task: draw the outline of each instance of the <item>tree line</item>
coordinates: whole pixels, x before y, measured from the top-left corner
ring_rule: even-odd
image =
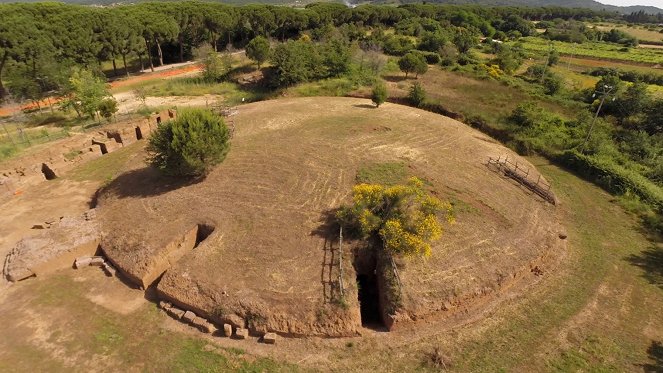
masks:
[[[389,27],[402,23],[432,20],[451,26],[472,28],[486,36],[491,36],[497,31],[514,29],[526,35],[531,28],[525,20],[574,19],[617,16],[609,13],[557,7],[539,8],[491,8],[475,6],[450,6],[409,4],[398,7],[367,5],[352,8],[336,3],[313,3],[301,9],[282,6],[262,5],[233,6],[217,3],[187,1],[183,2],[151,2],[108,7],[90,7],[57,3],[4,4],[0,6],[0,99],[7,95],[8,88],[16,98],[38,100],[50,92],[60,90],[68,83],[73,66],[100,72],[103,62],[110,62],[114,75],[129,74],[129,60],[137,60],[142,69],[190,59],[194,48],[207,44],[217,51],[230,45],[241,48],[258,36],[284,41],[300,35],[303,31],[345,27],[346,34],[358,33],[362,28]]]

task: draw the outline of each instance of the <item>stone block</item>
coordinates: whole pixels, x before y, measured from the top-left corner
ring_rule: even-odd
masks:
[[[166,310],[166,312],[172,317],[178,320],[182,319],[185,313],[186,312],[182,310],[175,307],[172,307]]]
[[[235,332],[235,337],[236,339],[240,339],[242,340],[247,338],[248,336],[248,329],[242,328],[237,328]]]
[[[213,324],[209,323],[206,319],[200,317],[196,317],[193,321],[193,325],[195,326],[203,332],[206,333],[213,333],[217,330],[216,329]]]
[[[103,257],[93,257],[90,262],[89,265],[92,266],[98,266],[100,267],[104,265],[105,263],[105,261]]]
[[[159,303],[159,307],[165,310],[166,310],[172,307],[172,306],[169,302],[165,301],[160,301]]]
[[[191,311],[186,311],[183,316],[182,319],[187,322],[192,323],[197,316]]]
[[[111,277],[115,276],[116,272],[116,269],[109,264],[108,263],[104,263],[102,267],[107,276]]]
[[[277,337],[275,333],[266,333],[263,337],[263,343],[270,344],[275,344],[276,340]]]
[[[229,324],[223,324],[223,328],[224,334],[226,337],[231,337],[232,335],[232,326]]]
[[[92,261],[92,258],[90,257],[80,257],[75,260],[75,268],[78,269],[89,266]]]

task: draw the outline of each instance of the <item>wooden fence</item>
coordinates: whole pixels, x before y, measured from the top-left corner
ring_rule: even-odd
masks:
[[[539,173],[535,178],[534,175],[530,175],[530,168],[522,164],[519,164],[517,160],[511,159],[507,156],[497,158],[489,157],[488,160],[488,166],[494,166],[506,176],[510,177],[536,194],[540,196],[545,200],[554,205],[556,204],[556,200],[551,188],[551,184],[542,179]]]

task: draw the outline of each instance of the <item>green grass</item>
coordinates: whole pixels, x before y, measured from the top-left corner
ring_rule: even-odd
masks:
[[[101,278],[81,282],[69,273],[62,273],[51,275],[48,279],[37,279],[25,284],[20,294],[13,294],[11,311],[3,308],[6,317],[24,318],[21,307],[35,311],[35,316],[41,318],[39,325],[49,325],[40,334],[43,341],[36,343],[31,337],[31,328],[24,324],[12,324],[3,329],[4,338],[0,343],[3,353],[0,363],[0,371],[71,371],[71,367],[65,369],[63,362],[71,358],[77,362],[77,370],[88,370],[85,364],[90,359],[103,362],[103,370],[112,371],[124,370],[128,367],[140,371],[163,372],[297,372],[295,366],[262,357],[246,357],[241,349],[220,347],[205,348],[210,342],[197,337],[162,327],[169,318],[152,304],[146,303],[129,315],[124,315],[111,311],[88,300],[85,295],[96,292],[97,281],[118,281],[117,279]],[[58,352],[54,354],[50,346],[55,346]],[[118,282],[114,287],[125,286]]]
[[[7,130],[11,133],[7,135],[3,128],[0,132],[0,162],[10,159],[20,154],[35,145],[43,144],[69,136],[68,131],[64,129],[54,128],[23,128],[23,135],[17,130],[15,126],[7,125]]]
[[[590,57],[611,60],[625,61],[639,63],[648,63],[655,64],[663,62],[663,50],[640,48],[630,48],[626,51],[622,51],[623,46],[615,44],[600,42],[588,42],[581,44],[576,44],[557,41],[552,41],[554,47],[562,54]],[[547,52],[550,41],[537,37],[525,37],[518,40],[522,41],[525,51],[540,55]]]
[[[655,342],[663,340],[663,323],[659,310],[663,308],[663,245],[654,243],[643,232],[635,216],[626,213],[612,197],[595,186],[539,158],[529,158],[551,183],[561,203],[556,209],[568,233],[567,248],[561,249],[562,260],[558,266],[543,265],[544,274],[540,282],[526,289],[516,298],[507,297],[496,307],[476,321],[383,349],[380,340],[363,339],[353,350],[335,351],[335,360],[346,362],[345,371],[379,370],[386,366],[392,371],[433,372],[439,371],[430,364],[430,354],[437,346],[450,360],[450,372],[642,372],[642,364],[652,364],[651,350]]]
[[[357,183],[379,184],[389,186],[406,182],[409,175],[406,166],[403,162],[388,162],[386,163],[377,163],[365,166],[359,169],[357,173],[356,180]]]
[[[605,194],[595,187],[540,159],[534,159],[534,163],[552,183],[563,205],[569,206],[566,214],[570,248],[560,276],[537,286],[537,294],[509,311],[508,317],[504,312],[498,312],[500,324],[483,335],[480,339],[458,347],[463,370],[482,371],[515,371],[528,366],[537,371],[622,371],[631,370],[635,361],[646,361],[646,349],[650,342],[643,333],[643,328],[652,323],[663,329],[663,320],[654,315],[656,309],[663,309],[663,290],[646,280],[641,269],[628,264],[627,257],[641,255],[652,244],[639,230],[634,217],[625,213]],[[561,328],[582,312],[595,296],[598,305],[577,330],[572,330],[571,346],[561,349],[555,339]],[[536,352],[553,349],[546,360],[538,360]],[[627,288],[630,292],[630,298],[621,301],[613,294],[622,294]],[[603,288],[609,289],[607,294],[600,294]]]
[[[65,178],[78,181],[91,181],[106,182],[111,180],[121,172],[129,159],[137,155],[144,145],[144,141],[140,141],[125,147],[121,147],[113,152],[109,153],[98,158],[82,164],[73,169],[66,174]]]
[[[334,78],[300,84],[290,89],[290,92],[297,96],[309,97],[316,96],[345,96],[359,87],[354,82],[347,78],[341,77],[343,78]]]
[[[179,96],[189,96],[220,95],[227,104],[232,105],[241,103],[243,98],[245,102],[251,102],[263,100],[271,97],[275,94],[266,89],[256,89],[252,90],[244,89],[238,84],[231,82],[209,83],[204,81],[199,78],[183,77],[181,78],[149,80],[122,87],[119,91],[125,91],[141,87],[145,89],[146,96],[160,97]]]
[[[638,39],[642,42],[659,42],[663,41],[663,33],[659,32],[662,28],[658,27],[650,30],[643,26],[637,25],[632,25],[609,23],[600,23],[596,24],[597,28],[602,31],[608,31],[614,28],[615,29],[622,31]],[[588,26],[592,27],[596,25],[590,23]]]
[[[411,84],[416,81],[420,82],[427,93],[428,101],[440,104],[447,109],[462,114],[468,118],[480,116],[487,120],[495,127],[499,127],[503,118],[509,115],[521,103],[531,101],[547,110],[555,112],[566,118],[575,118],[577,114],[582,109],[578,103],[555,99],[536,91],[536,87],[512,77],[506,77],[507,81],[498,81],[490,79],[480,79],[474,76],[472,71],[447,71],[434,65],[427,73],[417,80],[412,79],[404,80],[402,74],[390,75],[386,78],[397,82],[399,89],[398,95],[405,96]]]

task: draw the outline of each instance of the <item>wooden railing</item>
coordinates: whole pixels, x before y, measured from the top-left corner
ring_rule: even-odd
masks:
[[[540,174],[537,176],[530,175],[530,168],[522,164],[519,164],[517,160],[508,158],[508,156],[502,157],[501,156],[497,158],[488,157],[488,166],[494,166],[506,176],[510,177],[536,194],[540,196],[545,200],[554,205],[556,204],[556,199],[551,189],[551,184],[542,179]]]

